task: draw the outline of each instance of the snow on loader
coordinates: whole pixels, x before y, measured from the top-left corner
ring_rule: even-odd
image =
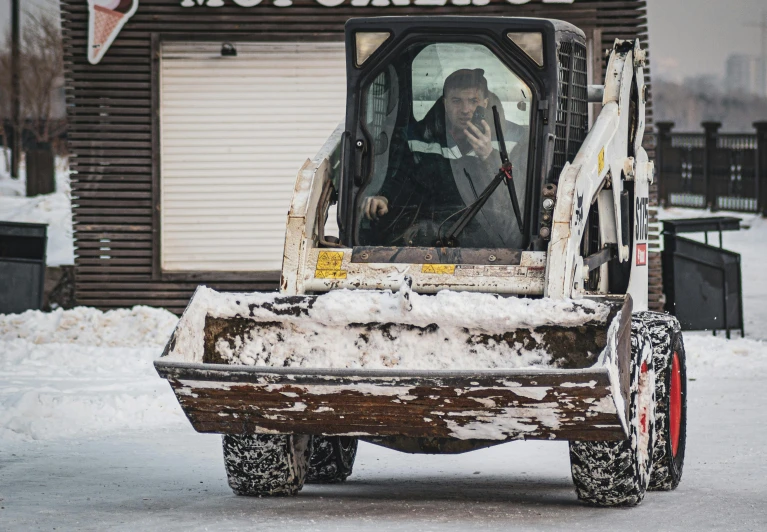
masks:
[[[600,506],[636,505],[650,489],[674,490],[681,478],[685,447],[685,357],[679,325],[673,317],[648,311],[648,194],[654,168],[641,144],[645,125],[644,53],[638,42],[616,41],[609,57],[604,86],[588,86],[585,35],[573,25],[556,20],[489,17],[389,17],[351,20],[346,25],[348,99],[346,121],[299,171],[287,222],[280,293],[226,294],[199,287],[155,367],[170,383],[189,420],[197,431],[221,433],[230,487],[240,495],[296,494],[306,482],[341,482],[351,473],[358,439],[410,453],[460,453],[518,439],[569,440],[572,474],[579,499]],[[588,102],[601,103],[601,110],[588,130]],[[330,236],[329,212],[336,205],[338,234]]]

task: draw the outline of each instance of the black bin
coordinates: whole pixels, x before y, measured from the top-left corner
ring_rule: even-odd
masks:
[[[55,157],[50,143],[37,142],[28,148],[25,153],[26,165],[26,193],[27,197],[31,197],[44,194],[49,194],[55,192]]]
[[[725,330],[728,338],[732,329],[743,331],[743,317],[741,259],[739,254],[722,248],[721,231],[740,230],[740,219],[727,217],[664,220],[664,249],[662,256],[664,290],[666,295],[666,310],[678,318],[683,330]],[[678,236],[678,233],[705,232],[707,243],[709,231],[719,232],[720,248]]]
[[[43,304],[46,259],[47,225],[43,224],[8,222],[0,222],[0,314],[17,313],[31,309],[40,310]]]

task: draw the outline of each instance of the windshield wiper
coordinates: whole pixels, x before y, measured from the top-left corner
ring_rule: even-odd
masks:
[[[468,206],[463,214],[453,225],[445,236],[437,241],[436,246],[456,247],[456,238],[465,228],[482,208],[501,183],[505,180],[509,193],[516,220],[520,231],[524,229],[513,178],[513,167],[509,160],[497,106],[492,106],[497,139],[499,143],[499,151],[502,164],[497,174],[474,202]]]

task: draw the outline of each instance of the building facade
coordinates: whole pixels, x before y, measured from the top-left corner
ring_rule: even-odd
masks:
[[[744,54],[731,54],[726,61],[726,68],[725,85],[728,92],[751,94],[762,96],[767,96],[767,76],[761,58]]]

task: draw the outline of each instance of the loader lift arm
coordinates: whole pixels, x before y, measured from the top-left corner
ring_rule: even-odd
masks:
[[[633,296],[635,310],[646,310],[648,278],[646,257],[647,249],[647,201],[654,168],[641,144],[644,133],[644,53],[638,42],[616,40],[608,64],[602,101],[603,108],[573,161],[565,165],[559,178],[546,269],[557,274],[547,276],[546,297],[581,297],[586,294],[585,281],[590,271],[598,268],[607,277],[609,263],[614,258],[631,273],[625,290]],[[594,208],[599,209],[601,247],[584,258],[581,254],[581,246],[589,219],[589,211]]]

